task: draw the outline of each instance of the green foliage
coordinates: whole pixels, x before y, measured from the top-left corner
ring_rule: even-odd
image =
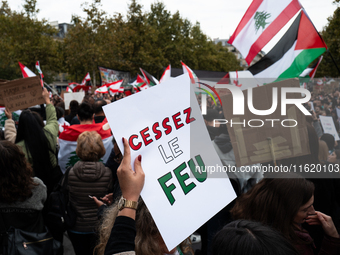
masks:
[[[324,58],[320,64],[315,77],[331,76],[329,77],[339,77],[340,75],[330,55],[331,54],[340,69],[340,11],[339,6],[335,11],[332,17],[329,17],[327,26],[324,29],[321,34],[325,42],[328,47],[330,54],[327,51],[324,55]]]
[[[105,66],[121,70],[130,71],[133,76],[138,72],[140,66],[160,79],[164,67],[170,64],[174,67],[181,67],[181,60],[193,69],[197,69],[217,71],[230,71],[240,69],[239,63],[235,56],[226,49],[220,45],[216,45],[201,31],[199,23],[193,25],[186,19],[182,18],[178,12],[172,14],[166,10],[164,3],[158,2],[152,4],[150,12],[143,12],[143,6],[135,0],[131,0],[126,17],[119,14],[108,16],[105,12],[100,10],[100,0],[95,0],[90,6],[86,5],[83,10],[88,16],[84,19],[78,16],[72,18],[75,25],[69,32],[64,40],[65,50],[65,64],[69,73],[74,74],[74,78],[78,81],[82,80],[82,75],[87,72],[96,72],[98,79],[97,65]]]
[[[39,21],[35,18],[31,18],[36,11],[35,6],[36,0],[26,0],[27,5],[26,12],[16,12],[10,10],[6,1],[2,1],[0,9],[0,79],[9,79],[7,80],[22,78],[22,75],[17,61],[20,61],[30,69],[35,72],[35,62],[39,60],[41,64],[41,67],[47,79],[51,79],[54,71],[57,71],[56,68],[58,62],[57,55],[57,43],[53,38],[53,36],[57,31],[49,26],[46,21]],[[49,78],[49,73],[51,74]]]

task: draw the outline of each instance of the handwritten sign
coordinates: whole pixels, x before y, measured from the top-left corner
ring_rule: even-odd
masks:
[[[196,97],[187,75],[183,75],[167,81],[142,92],[112,103],[103,107],[106,116],[121,151],[123,151],[122,137],[127,139],[131,149],[132,163],[138,155],[142,155],[142,166],[145,173],[145,184],[141,195],[147,206],[157,226],[168,249],[172,249],[185,239],[220,210],[233,200],[236,196],[226,173],[207,172],[207,167],[223,166],[212,145],[197,102]],[[188,215],[196,212],[193,220],[188,220]],[[215,194],[221,194],[217,200]]]
[[[25,78],[10,81],[0,86],[0,97],[3,100],[4,104],[10,111],[14,111],[27,108],[39,104],[43,104],[44,100],[42,96],[42,90],[40,80],[37,76],[33,77]]]
[[[340,140],[339,136],[336,130],[333,119],[331,116],[321,116],[321,115],[319,116],[322,127],[324,131],[324,133],[327,133],[333,135],[336,141]]]

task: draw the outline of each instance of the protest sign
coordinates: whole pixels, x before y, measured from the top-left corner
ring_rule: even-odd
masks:
[[[141,194],[143,199],[149,210],[168,249],[172,249],[185,239],[203,224],[235,198],[235,193],[225,172],[219,174],[213,171],[212,166],[216,169],[222,165],[220,160],[213,147],[205,125],[188,75],[182,75],[146,90],[110,104],[103,107],[104,111],[120,150],[123,152],[122,136],[127,140],[131,149],[131,165],[138,155],[142,155],[142,166],[145,173],[145,184]],[[195,214],[194,220],[188,220],[188,215]],[[209,174],[206,170],[209,166],[211,170]]]
[[[80,92],[66,93],[64,93],[64,95],[65,109],[68,110],[69,108],[70,103],[72,100],[76,100],[79,104],[81,103],[85,95],[84,91]]]
[[[101,80],[101,86],[110,83],[120,80],[128,80],[130,79],[130,75],[129,72],[120,71],[111,69],[109,68],[98,66],[99,71]]]
[[[42,96],[42,90],[40,80],[38,76],[33,77],[25,78],[10,81],[5,84],[0,85],[0,97],[4,103],[4,104],[10,111],[14,111],[27,108],[39,104],[43,104],[44,100]]]
[[[340,140],[340,139],[336,130],[333,119],[331,116],[321,116],[321,115],[319,116],[320,120],[324,133],[327,133],[333,135],[336,141]]]
[[[309,146],[305,115],[294,105],[287,105],[287,115],[281,116],[281,103],[277,103],[281,97],[281,89],[285,87],[288,88],[300,88],[299,82],[296,78],[284,81],[278,82],[258,87],[252,89],[253,95],[252,97],[253,107],[258,110],[264,110],[271,109],[273,103],[272,94],[273,88],[277,88],[278,94],[275,100],[277,104],[276,110],[272,113],[268,115],[256,115],[251,112],[248,107],[248,91],[242,91],[244,98],[243,107],[244,105],[244,114],[240,115],[233,115],[233,96],[232,94],[221,97],[225,120],[221,122],[227,124],[235,155],[237,166],[241,166],[271,161],[275,159],[282,159],[309,154]],[[301,98],[301,93],[289,93],[288,98]],[[295,127],[289,127],[296,125]]]

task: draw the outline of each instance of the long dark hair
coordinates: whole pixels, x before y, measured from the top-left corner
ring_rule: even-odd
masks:
[[[52,168],[49,151],[54,152],[45,134],[53,136],[49,132],[45,131],[43,127],[43,123],[41,118],[38,114],[34,113],[29,110],[23,110],[19,118],[19,123],[17,132],[16,143],[23,141],[25,145],[28,157],[29,157],[28,161],[30,161],[33,165],[34,175],[41,179],[48,186],[49,180],[48,182]]]
[[[286,173],[284,178],[266,178],[262,180],[249,191],[238,198],[231,212],[234,219],[241,219],[257,221],[274,228],[282,233],[286,238],[294,243],[300,243],[300,241],[295,233],[294,218],[300,207],[308,202],[314,193],[314,184],[311,182],[295,174],[290,174]]]
[[[36,185],[31,177],[32,170],[26,159],[24,154],[19,147],[11,142],[7,141],[0,141],[0,203],[5,203],[10,204],[14,202],[20,201],[24,201],[28,198],[32,196],[32,188]]]

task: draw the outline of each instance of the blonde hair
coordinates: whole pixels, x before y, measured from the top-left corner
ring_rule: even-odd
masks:
[[[86,131],[79,135],[79,136],[77,140],[77,144],[76,153],[81,160],[86,161],[97,161],[104,156],[106,151],[104,146],[102,140],[101,136],[96,132],[94,131],[88,132],[90,131]]]
[[[321,140],[319,140],[319,150],[318,157],[319,161],[327,161],[329,155],[327,143],[325,141]]]
[[[136,228],[135,249],[136,255],[163,255],[164,253],[161,243],[163,241],[151,215],[146,206],[143,200],[140,198],[138,202],[138,206],[136,216]],[[103,216],[103,220],[99,228],[99,240],[97,245],[94,250],[94,254],[103,255],[116,218],[119,212],[118,207],[118,200],[105,211]],[[192,254],[194,253],[190,246],[191,245],[190,241],[187,239],[180,244],[180,248],[184,254]]]

